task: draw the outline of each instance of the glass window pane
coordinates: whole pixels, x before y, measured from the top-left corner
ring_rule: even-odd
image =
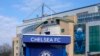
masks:
[[[89,48],[90,52],[93,52],[98,51],[96,52],[100,51],[100,36],[99,38],[100,34],[99,35],[100,31],[100,28],[99,30],[100,26],[98,25],[94,26],[90,26],[89,29]]]

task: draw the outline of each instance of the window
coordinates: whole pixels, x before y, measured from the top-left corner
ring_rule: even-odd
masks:
[[[47,24],[48,22],[49,21],[45,21],[44,24]]]
[[[78,16],[88,14],[88,11],[85,12],[77,13]]]
[[[89,51],[92,52],[99,52],[100,50],[100,26],[98,25],[94,26],[90,26],[89,29]]]
[[[63,29],[61,29],[61,33],[62,33],[66,30]]]
[[[78,19],[78,23],[83,23],[84,22],[84,18],[80,19]]]
[[[58,25],[60,21],[57,19],[56,21]]]
[[[98,10],[100,13],[100,6],[98,6]]]
[[[50,32],[45,32],[46,35],[50,35]]]
[[[54,23],[54,21],[51,21],[51,23]]]
[[[100,16],[95,16],[94,15],[93,20],[100,20]]]
[[[15,42],[18,43],[18,40]]]

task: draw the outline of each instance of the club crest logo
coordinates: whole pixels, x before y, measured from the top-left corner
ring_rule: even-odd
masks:
[[[50,52],[46,50],[44,52],[43,50],[40,54],[40,56],[52,56],[51,52]]]

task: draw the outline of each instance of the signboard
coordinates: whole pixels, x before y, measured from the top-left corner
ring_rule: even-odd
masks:
[[[85,30],[85,24],[77,24],[79,25],[75,25],[74,34],[75,34],[74,37],[75,35],[75,40],[74,45],[75,43],[74,47],[74,50],[75,54],[85,54],[85,40],[86,42],[85,37],[85,33],[86,35]]]
[[[31,43],[50,43],[54,44],[52,43],[57,44],[69,44],[71,40],[71,36],[63,35],[65,36],[57,36],[45,35],[23,35],[22,41],[24,42]]]
[[[36,45],[29,47],[31,46],[27,46],[26,49],[26,55],[24,56],[66,56],[66,48],[64,46],[66,45],[56,45],[58,46],[54,45],[48,45],[38,44],[40,45]]]

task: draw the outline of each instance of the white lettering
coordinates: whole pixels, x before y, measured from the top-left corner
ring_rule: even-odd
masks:
[[[39,37],[35,37],[37,38],[32,38],[30,39],[32,43],[33,42],[61,42],[60,38],[51,38],[45,37],[47,38]]]
[[[61,42],[60,39],[61,38],[55,38],[54,41],[57,42]]]

